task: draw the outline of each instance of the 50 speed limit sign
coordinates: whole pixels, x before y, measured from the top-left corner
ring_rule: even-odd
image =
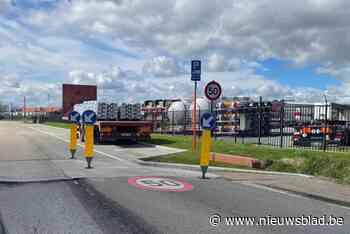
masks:
[[[209,100],[213,101],[218,99],[221,95],[222,91],[221,87],[219,83],[215,81],[211,81],[206,85],[205,90],[205,95]]]
[[[164,177],[152,176],[139,176],[128,179],[128,184],[143,190],[150,190],[168,192],[183,192],[188,191],[193,189],[192,185],[184,181]]]

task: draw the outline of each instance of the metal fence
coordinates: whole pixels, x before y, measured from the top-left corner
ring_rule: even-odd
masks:
[[[283,101],[275,102],[265,102],[259,101],[248,106],[233,108],[216,108],[215,113],[217,120],[217,125],[213,134],[217,138],[239,144],[254,144],[265,145],[282,148],[296,148],[313,150],[332,151],[350,151],[350,106],[333,103],[321,104],[290,104]],[[183,111],[157,112],[145,113],[145,120],[152,121],[154,132],[165,134],[178,134],[187,135],[192,134],[192,111],[188,110]],[[199,136],[202,130],[199,121],[196,124],[196,131]],[[199,110],[197,113],[197,120],[204,113]]]

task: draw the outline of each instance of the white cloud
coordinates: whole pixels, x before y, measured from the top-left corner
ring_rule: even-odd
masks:
[[[16,75],[8,75],[1,77],[0,80],[1,87],[4,89],[11,88],[20,88],[20,82],[17,77]]]
[[[33,11],[29,16],[29,22],[38,27],[52,33],[67,33],[68,29],[72,34],[89,36],[94,35],[102,35],[113,40],[117,38],[123,41],[127,47],[152,51],[156,57],[161,51],[184,58],[188,56],[209,56],[214,53],[223,54],[227,57],[242,57],[248,60],[275,58],[291,60],[298,64],[303,64],[315,61],[319,62],[332,59],[339,61],[349,60],[350,56],[345,51],[350,48],[348,18],[350,11],[350,4],[347,0],[325,1],[308,0],[300,4],[285,1],[263,0],[259,1],[245,0],[197,1],[199,0],[187,1],[180,0],[174,1],[166,0],[138,1],[98,1],[92,0],[86,1],[76,0],[69,3],[63,1],[56,9],[47,13]],[[59,21],[49,20],[53,18],[59,18]]]
[[[113,0],[75,0],[73,1],[58,1],[54,8],[42,9],[18,10],[17,21],[0,17],[0,62],[2,66],[1,74],[16,74],[27,79],[49,79],[53,83],[60,83],[67,75],[73,83],[94,83],[112,96],[130,92],[133,100],[145,98],[191,95],[191,84],[185,74],[189,69],[182,64],[188,64],[192,58],[200,58],[203,62],[203,79],[216,79],[222,81],[227,93],[272,96],[293,95],[300,99],[312,99],[324,91],[310,88],[291,88],[254,73],[258,69],[265,70],[260,61],[269,58],[291,61],[300,66],[307,64],[321,64],[317,72],[337,77],[348,88],[350,65],[350,27],[348,21],[350,10],[350,2],[346,0],[308,0],[298,3],[287,1],[263,0],[256,1],[250,0],[148,0]],[[0,10],[7,11],[11,1],[0,1]],[[336,89],[343,94],[349,93],[344,89]],[[167,77],[167,79],[152,79],[155,77]],[[115,69],[116,66],[124,69]]]
[[[157,56],[159,57],[155,57],[150,60],[146,61],[143,67],[143,71],[147,74],[149,74],[158,77],[164,77],[175,76],[184,72],[182,67],[178,64],[176,60],[172,58],[163,56]]]
[[[235,58],[228,58],[221,54],[213,53],[215,54],[213,54],[209,56],[207,64],[208,68],[207,70],[210,72],[218,72],[229,71],[250,70],[258,69],[263,70],[267,70],[260,63],[253,61],[248,61],[243,59]]]
[[[0,13],[6,11],[11,7],[12,1],[10,0],[1,0],[0,3]]]

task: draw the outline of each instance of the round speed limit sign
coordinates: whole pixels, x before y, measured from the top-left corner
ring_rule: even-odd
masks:
[[[221,95],[222,91],[221,87],[219,83],[215,81],[212,81],[208,83],[205,88],[205,95],[209,100],[213,101],[218,99]]]
[[[186,182],[178,180],[163,177],[151,176],[139,176],[131,178],[128,181],[129,184],[140,189],[147,190],[154,190],[168,192],[183,192],[188,191],[193,189],[192,185]]]

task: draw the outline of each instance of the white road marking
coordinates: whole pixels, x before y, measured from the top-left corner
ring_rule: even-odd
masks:
[[[273,192],[281,194],[292,197],[305,199],[306,200],[315,200],[317,199],[314,199],[300,195],[285,191],[272,188],[268,187],[269,186],[260,185],[252,183],[247,182],[243,182],[239,184],[241,184],[252,187],[256,188]],[[345,206],[340,205],[328,202],[322,201],[321,202],[327,203],[327,204],[343,208],[343,209],[350,210],[350,208]],[[240,183],[238,182],[233,182],[236,183]],[[320,200],[316,200],[318,201],[320,201]]]
[[[39,129],[37,129],[33,127],[27,127],[29,128],[44,134],[51,136],[60,140],[64,142],[69,143],[69,141],[56,135],[49,132],[44,131]],[[116,156],[111,155],[107,153],[94,149],[94,152],[105,156],[122,162],[126,162],[131,163],[128,161],[123,159]],[[82,149],[85,146],[79,143],[78,142],[78,147],[79,145]]]

